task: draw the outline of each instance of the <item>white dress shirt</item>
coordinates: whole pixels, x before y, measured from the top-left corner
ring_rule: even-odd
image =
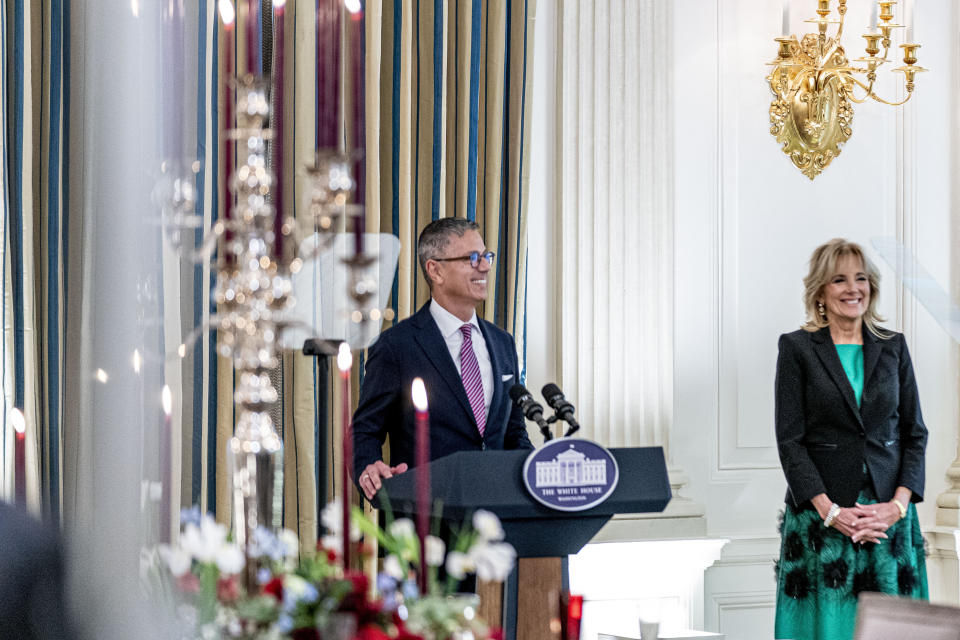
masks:
[[[463,324],[467,324],[445,309],[435,300],[431,300],[430,312],[440,331],[445,341],[452,359],[458,372],[462,377],[460,354],[463,338],[460,328]],[[483,335],[480,329],[475,311],[468,323],[472,325],[471,340],[480,370],[484,392],[485,416],[489,416],[489,412],[494,388],[492,365]]]

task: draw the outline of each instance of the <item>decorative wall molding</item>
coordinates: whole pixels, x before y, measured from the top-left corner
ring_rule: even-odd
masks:
[[[673,413],[673,133],[672,68],[664,54],[672,49],[671,3],[652,0],[564,1],[558,5],[558,138],[560,142],[560,266],[559,301],[562,387],[577,406],[584,436],[611,446],[668,445]]]

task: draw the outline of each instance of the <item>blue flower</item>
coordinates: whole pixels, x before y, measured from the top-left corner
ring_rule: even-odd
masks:
[[[260,585],[265,584],[270,581],[273,577],[272,573],[269,569],[265,568],[260,568],[257,573],[257,580]]]
[[[391,594],[396,591],[399,582],[393,577],[385,573],[379,573],[377,577],[377,591],[382,594]]]
[[[181,527],[184,527],[189,524],[192,524],[197,527],[200,527],[202,519],[202,514],[199,505],[194,505],[189,508],[182,508],[180,512],[180,517]]]
[[[293,628],[293,621],[292,617],[285,613],[281,613],[276,623],[276,627],[279,632],[283,634],[288,634]]]
[[[276,562],[280,561],[283,556],[283,547],[275,534],[267,528],[261,526],[255,530],[252,537],[251,552],[251,556],[255,558],[263,557],[267,557]]]
[[[311,604],[316,602],[319,596],[318,592],[316,588],[313,584],[308,583],[300,597],[300,601],[306,603]]]
[[[415,580],[411,579],[408,579],[403,582],[402,587],[402,592],[405,598],[410,600],[415,599],[419,596],[419,591],[418,586]]]

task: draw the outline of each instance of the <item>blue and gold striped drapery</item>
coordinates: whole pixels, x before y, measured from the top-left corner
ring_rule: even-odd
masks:
[[[69,74],[69,0],[0,0],[0,50],[3,62],[0,88],[2,111],[0,143],[3,158],[1,215],[2,223],[2,307],[3,329],[1,341],[3,386],[0,497],[13,498],[13,435],[8,413],[14,406],[22,410],[26,418],[27,501],[30,508],[57,521],[61,509],[64,371],[67,290],[65,273],[70,221],[66,198],[68,181],[67,158],[69,103],[66,80]]]
[[[488,247],[498,253],[492,273],[491,295],[481,314],[515,335],[523,366],[525,343],[526,237],[530,123],[535,0],[383,0],[377,51],[366,50],[379,58],[379,122],[371,123],[379,128],[378,147],[380,229],[398,235],[403,245],[398,280],[394,289],[393,304],[399,318],[406,317],[428,299],[429,292],[416,264],[415,239],[424,226],[436,218],[452,216],[469,218],[478,222]],[[368,89],[377,79],[368,77]]]

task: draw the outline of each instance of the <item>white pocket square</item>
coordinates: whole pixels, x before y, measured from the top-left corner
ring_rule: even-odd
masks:
[[[502,381],[507,381],[511,380],[514,376],[513,374],[506,374],[501,376]]]

